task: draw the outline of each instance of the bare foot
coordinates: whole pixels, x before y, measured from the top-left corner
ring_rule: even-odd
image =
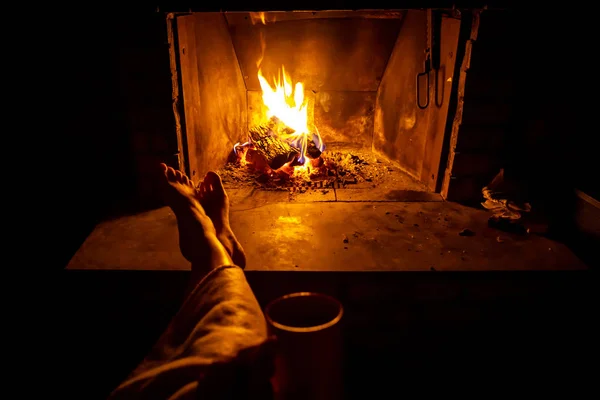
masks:
[[[199,269],[205,272],[222,265],[231,265],[231,258],[217,237],[217,232],[213,223],[196,198],[196,191],[186,175],[161,163],[162,174],[160,181],[163,197],[168,206],[172,209],[176,216],[178,225],[180,248],[183,256],[192,263],[192,270]]]
[[[246,261],[246,257],[243,248],[235,236],[230,226],[229,217],[229,198],[223,186],[220,176],[214,172],[209,171],[199,186],[197,195],[200,202],[206,213],[213,222],[216,230],[217,237],[230,254],[234,264],[245,269]]]

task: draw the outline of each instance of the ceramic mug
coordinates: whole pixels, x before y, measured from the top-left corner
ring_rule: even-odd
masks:
[[[300,292],[286,295],[276,299],[267,305],[265,313],[270,333],[277,337],[277,352],[275,362],[275,373],[272,383],[276,400],[307,399],[318,400],[322,399],[333,400],[342,398],[343,391],[342,372],[342,335],[340,322],[343,314],[343,305],[333,297],[324,294],[308,292]]]

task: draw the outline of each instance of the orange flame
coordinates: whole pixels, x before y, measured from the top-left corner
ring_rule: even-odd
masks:
[[[264,103],[268,110],[267,114],[267,118],[276,117],[287,126],[295,131],[293,135],[298,136],[309,132],[308,123],[307,104],[304,100],[304,90],[302,82],[297,82],[293,89],[292,81],[290,75],[286,73],[285,69],[282,65],[280,76],[274,79],[275,83],[275,88],[271,86],[263,75],[261,69],[258,70],[258,77],[262,91],[262,98]]]
[[[259,22],[259,21],[264,25],[266,25],[267,21],[266,19],[265,12],[250,12],[250,17],[252,25],[253,25]]]
[[[288,134],[281,134],[281,139],[285,140],[301,150],[301,153],[298,161],[303,164],[306,162],[306,152],[308,145],[309,135],[311,141],[313,138],[308,125],[308,109],[304,94],[304,87],[302,82],[297,82],[294,86],[290,76],[285,70],[283,65],[278,77],[274,77],[274,87],[270,84],[264,76],[260,67],[258,70],[258,77],[262,92],[262,96],[263,102],[267,109],[267,116],[269,119],[274,117],[294,131]],[[315,127],[317,142],[316,144],[322,151],[324,146],[320,136]]]

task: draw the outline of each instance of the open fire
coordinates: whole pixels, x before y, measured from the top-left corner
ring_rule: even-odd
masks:
[[[229,77],[221,82],[232,82],[235,103],[225,102],[218,107],[210,102],[206,103],[208,121],[214,113],[222,117],[213,122],[198,120],[199,132],[230,129],[233,134],[223,142],[213,141],[202,135],[194,137],[193,149],[209,149],[225,157],[223,145],[235,137],[239,142],[229,148],[228,162],[218,170],[228,187],[242,189],[251,187],[269,190],[287,190],[291,193],[328,193],[332,188],[337,200],[336,189],[349,188],[365,191],[387,193],[398,187],[425,190],[420,182],[407,174],[397,161],[388,158],[388,154],[398,153],[399,142],[382,145],[383,128],[397,129],[398,124],[384,124],[381,107],[398,96],[379,95],[379,87],[398,36],[403,13],[381,14],[359,13],[348,19],[342,14],[313,14],[251,13],[247,15],[232,13],[225,17],[229,31],[223,30],[224,44],[231,38],[233,51],[223,55],[224,65],[231,65]],[[210,152],[198,155],[196,161],[203,161],[202,169],[210,167]],[[341,32],[357,32],[358,37],[349,43]],[[210,97],[214,93],[205,86],[205,96]],[[271,50],[265,58],[268,36]],[[241,110],[247,113],[238,119],[235,114]],[[344,73],[337,65],[344,59]],[[218,121],[228,120],[227,127]],[[400,68],[396,61],[391,69]],[[311,57],[306,58],[307,51],[311,51]],[[365,62],[373,55],[373,62]],[[408,111],[412,103],[407,99]],[[385,115],[398,115],[395,111]],[[293,29],[297,24],[301,31]]]
[[[283,65],[278,76],[273,79],[274,87],[269,83],[259,67],[258,77],[262,91],[262,99],[267,111],[264,117],[266,123],[250,128],[248,142],[235,144],[233,149],[239,164],[251,167],[267,174],[271,177],[287,180],[291,177],[301,177],[308,178],[315,177],[326,171],[321,154],[324,150],[325,146],[316,126],[308,127],[308,109],[304,94],[304,87],[301,81],[294,85],[290,76]]]
[[[263,74],[258,60],[258,80],[259,80],[265,112],[257,120],[257,124],[249,129],[248,141],[234,144],[231,160],[220,173],[227,182],[246,182],[266,188],[289,188],[299,187],[299,191],[303,192],[308,188],[322,188],[325,193],[327,188],[344,187],[349,184],[354,185],[362,183],[370,187],[390,180],[390,176],[395,170],[389,162],[375,156],[369,152],[355,149],[351,152],[342,150],[324,151],[326,147],[317,127],[309,122],[308,107],[302,82],[294,82],[283,65],[279,71],[278,75],[272,79],[273,86]]]

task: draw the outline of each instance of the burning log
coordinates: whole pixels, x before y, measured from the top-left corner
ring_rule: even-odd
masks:
[[[273,169],[276,170],[280,168],[285,164],[293,160],[299,153],[299,151],[286,142],[271,134],[273,129],[267,125],[260,125],[250,129],[249,132],[250,138],[254,146],[255,150],[265,157],[269,166]]]
[[[320,157],[321,153],[319,149],[312,140],[309,140],[307,148],[306,153],[311,159],[316,159]]]

